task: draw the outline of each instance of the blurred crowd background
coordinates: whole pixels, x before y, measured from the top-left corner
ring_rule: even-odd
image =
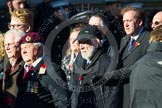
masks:
[[[128,6],[138,7],[144,9],[146,13],[146,25],[144,25],[148,28],[150,28],[149,22],[150,23],[153,17],[156,12],[162,10],[162,5],[161,0],[118,0],[122,2],[122,8]],[[112,0],[64,0],[62,1],[67,1],[69,2],[80,12],[97,9],[98,10],[103,10],[105,9],[105,5],[107,1],[114,1]],[[0,0],[0,26],[5,27],[2,25],[6,25],[4,20],[6,20],[6,13],[8,12],[7,1],[5,0]],[[44,1],[57,1],[55,0],[25,0],[26,4],[26,8],[30,9],[31,10],[34,12],[37,6],[43,2]],[[6,31],[5,28],[1,28],[0,30],[1,32],[5,32]],[[60,0],[56,0],[58,1]],[[117,0],[113,0],[115,1]]]

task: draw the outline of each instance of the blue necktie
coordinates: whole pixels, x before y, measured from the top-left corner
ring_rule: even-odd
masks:
[[[132,47],[135,41],[135,39],[131,38],[131,39],[128,45],[128,49],[129,51]]]

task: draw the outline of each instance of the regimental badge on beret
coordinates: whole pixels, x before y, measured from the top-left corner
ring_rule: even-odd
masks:
[[[20,45],[24,43],[39,43],[37,42],[41,43],[44,43],[42,36],[41,37],[38,33],[34,32],[31,32],[27,33],[23,36],[19,42]]]
[[[32,37],[28,36],[25,38],[28,43],[31,39],[31,38]]]

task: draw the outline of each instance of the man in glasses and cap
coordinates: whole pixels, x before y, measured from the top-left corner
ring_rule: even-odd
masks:
[[[60,108],[66,108],[66,99],[67,93],[65,89],[56,83],[54,77],[57,77],[61,79],[64,77],[64,79],[66,78],[64,74],[59,67],[58,68],[56,64],[51,64],[51,62],[45,62],[44,57],[44,53],[43,40],[41,36],[37,33],[33,32],[29,33],[28,33],[22,37],[20,41],[21,53],[22,57],[25,62],[25,63],[21,70],[20,71],[21,73],[18,79],[18,94],[17,99],[16,108]]]
[[[106,72],[109,67],[110,62],[110,58],[104,51],[101,41],[102,37],[101,35],[101,31],[96,28],[98,27],[88,25],[80,31],[77,37],[76,41],[78,41],[80,45],[80,52],[78,55],[74,64],[73,70],[71,78],[71,85],[75,87],[80,87],[80,92],[74,90],[71,97],[72,101],[72,108],[118,108],[118,88],[114,87],[102,86],[94,88],[87,90],[86,87],[91,87],[89,86],[93,84],[92,79],[97,75],[102,75]],[[73,101],[77,100],[77,102],[75,102]]]

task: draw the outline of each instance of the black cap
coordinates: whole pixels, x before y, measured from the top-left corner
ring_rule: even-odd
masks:
[[[78,35],[76,39],[76,40],[81,41],[85,41],[89,40],[93,38],[97,38],[101,40],[102,38],[101,31],[99,29],[98,30],[96,26],[93,26],[89,25],[87,26],[82,29],[81,30]]]

